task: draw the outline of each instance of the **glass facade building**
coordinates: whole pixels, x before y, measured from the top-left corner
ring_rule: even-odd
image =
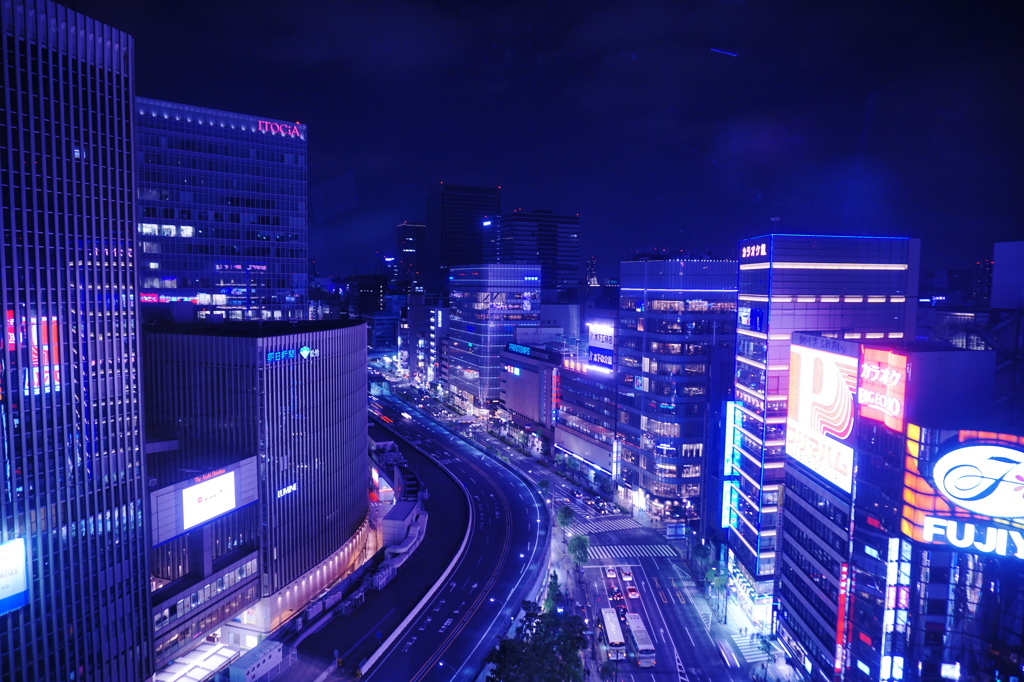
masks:
[[[470,267],[453,268],[449,277],[451,303],[448,324],[447,369],[449,399],[458,407],[466,411],[487,411],[496,406],[500,396],[500,353],[514,340],[516,327],[537,327],[540,319],[540,265],[479,265]]]
[[[223,507],[225,516],[207,517],[184,506],[180,515],[196,521],[180,525],[181,532],[201,525],[207,544],[224,536],[223,548],[215,549],[204,575],[218,577],[217,564],[246,558],[254,535],[260,600],[242,620],[257,632],[269,632],[301,608],[315,594],[342,575],[362,549],[353,545],[365,534],[368,506],[366,327],[346,320],[297,323],[279,322],[155,326],[145,331],[147,419],[152,434],[179,442],[176,451],[152,454],[154,478],[161,489],[185,476],[202,480],[242,466],[234,478],[234,502]],[[255,504],[246,511],[244,461],[255,458]],[[153,552],[165,551],[189,552],[190,538],[175,538]]]
[[[501,197],[501,188],[439,183],[428,189],[426,196],[424,239],[422,251],[418,251],[416,255],[420,259],[424,292],[445,295],[449,290],[449,270],[454,267],[468,266],[488,262],[486,255],[491,251],[485,245],[494,238],[494,225],[492,221],[485,221],[485,216],[496,216],[500,213]]]
[[[130,36],[56,4],[40,0],[17,0],[0,5],[4,92],[0,105],[0,290],[7,334],[0,356],[0,677],[11,681],[78,680],[134,681],[147,678],[153,671],[147,604],[142,417],[136,313],[133,172],[133,42]]]
[[[728,519],[731,578],[741,605],[756,622],[769,624],[776,565],[780,497],[784,480],[787,404],[791,334],[798,331],[826,332],[844,340],[900,339],[913,337],[917,288],[919,241],[910,239],[776,234],[741,241],[740,251],[735,378],[735,399],[726,446],[724,505]]]
[[[580,237],[580,218],[578,214],[557,214],[551,211],[541,210],[527,211],[517,210],[502,215],[496,219],[496,233],[493,245],[488,245],[492,252],[484,261],[508,264],[539,264],[541,268],[541,286],[543,303],[558,303],[560,295],[575,300],[575,295],[580,285],[581,274]]]
[[[189,320],[219,313],[226,319],[306,319],[308,266],[306,129],[303,125],[139,97],[135,101],[137,165],[137,222],[141,311],[147,320],[173,316]],[[174,302],[180,304],[174,314],[169,309]]]
[[[620,274],[620,306],[617,325],[616,352],[618,406],[616,433],[621,445],[621,482],[634,506],[660,514],[670,509],[691,522],[702,517],[705,479],[711,454],[708,444],[710,440],[709,404],[726,399],[721,389],[726,383],[713,380],[716,366],[725,372],[734,351],[736,312],[736,260],[676,259],[622,262]]]

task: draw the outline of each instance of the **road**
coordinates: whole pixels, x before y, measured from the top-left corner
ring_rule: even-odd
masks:
[[[626,595],[626,583],[618,577],[610,581],[604,573],[608,566],[631,568],[640,597],[636,599],[625,598],[627,609],[641,615],[655,645],[658,662],[654,668],[638,668],[631,660],[620,662],[618,679],[631,681],[718,682],[731,680],[743,682],[749,679],[747,664],[756,664],[767,656],[724,630],[712,616],[706,601],[687,573],[682,560],[660,532],[644,527],[630,516],[621,514],[600,514],[586,498],[572,496],[577,488],[531,458],[488,436],[473,432],[475,439],[485,438],[489,447],[502,453],[534,484],[541,479],[549,480],[552,509],[568,504],[578,516],[569,533],[586,533],[591,541],[591,559],[585,570],[588,595],[587,616],[593,624],[599,617],[599,609],[610,605],[607,588],[615,582]],[[424,407],[438,418],[442,416],[441,407],[427,402]],[[464,431],[474,427],[451,425]],[[615,505],[606,505],[607,510],[615,509]]]
[[[543,503],[533,487],[507,468],[396,399],[384,395],[371,410],[380,416],[385,427],[420,448],[464,485],[471,495],[472,520],[467,550],[448,579],[414,621],[364,677],[373,680],[430,680],[473,679],[482,667],[484,657],[496,643],[496,637],[507,632],[529,587],[533,586],[544,566],[550,533]],[[429,523],[444,523],[443,519],[431,519]]]
[[[591,530],[591,558],[585,570],[591,606],[595,615],[602,608],[614,607],[616,603],[609,594],[609,588],[617,586],[624,598],[621,602],[629,611],[640,615],[654,644],[658,656],[655,668],[638,668],[631,658],[619,663],[619,679],[632,681],[717,682],[728,680],[742,681],[748,678],[740,669],[727,667],[718,649],[717,640],[723,640],[723,647],[732,647],[729,641],[714,628],[710,615],[702,617],[708,608],[676,553],[658,532],[642,527],[627,517],[614,516],[572,526],[569,531]],[[628,596],[627,589],[632,584],[639,593],[635,599]],[[623,580],[622,569],[630,571],[633,580]],[[608,568],[614,568],[615,578],[608,577]]]

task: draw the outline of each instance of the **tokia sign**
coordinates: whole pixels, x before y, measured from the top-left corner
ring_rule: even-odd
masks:
[[[290,124],[259,120],[258,123],[258,131],[265,132],[291,137],[301,137],[300,129],[298,124],[294,125]]]

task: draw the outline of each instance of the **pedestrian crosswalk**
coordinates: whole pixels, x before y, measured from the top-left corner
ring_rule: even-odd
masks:
[[[773,655],[781,651],[776,643],[770,642],[770,653],[766,653],[763,648],[761,642],[761,638],[757,636],[751,638],[749,634],[733,634],[732,638],[745,661],[749,663],[759,663],[767,660]]]
[[[585,523],[576,522],[569,526],[567,534],[571,536],[579,534],[593,534],[614,531],[627,530],[641,527],[640,524],[629,518],[614,518]]]
[[[589,549],[589,555],[591,559],[603,559],[616,558],[639,557],[676,556],[675,552],[670,546],[663,544],[648,544],[644,545],[592,545]]]

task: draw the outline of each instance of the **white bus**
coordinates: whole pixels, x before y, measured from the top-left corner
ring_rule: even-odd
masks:
[[[608,658],[611,660],[625,660],[626,656],[625,643],[620,622],[615,609],[611,608],[603,608],[601,612],[604,629],[604,633],[608,648]]]
[[[655,649],[640,616],[634,613],[626,613],[626,623],[629,630],[629,644],[635,655],[637,665],[641,667],[653,667],[656,663]]]

